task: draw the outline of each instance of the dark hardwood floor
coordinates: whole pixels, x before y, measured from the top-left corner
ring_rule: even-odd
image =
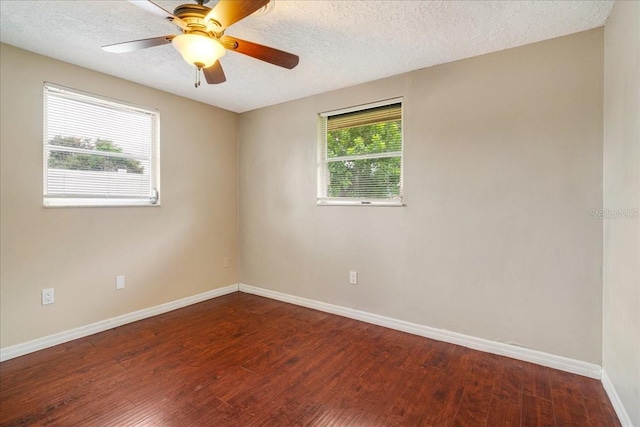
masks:
[[[437,426],[618,426],[617,418],[599,381],[428,339],[252,295],[235,293],[0,363],[0,425],[125,426]]]

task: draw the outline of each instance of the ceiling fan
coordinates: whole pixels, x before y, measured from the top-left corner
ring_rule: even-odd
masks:
[[[225,29],[266,6],[271,0],[220,0],[212,9],[204,5],[210,0],[196,0],[198,4],[184,4],[179,6],[171,13],[150,0],[128,0],[133,4],[149,12],[172,22],[181,30],[182,34],[157,37],[101,46],[103,50],[116,53],[123,53],[171,43],[182,55],[186,62],[196,67],[196,88],[200,85],[199,71],[203,71],[208,84],[218,84],[227,81],[219,60],[228,49],[290,70],[298,65],[299,56],[266,46],[225,35]]]

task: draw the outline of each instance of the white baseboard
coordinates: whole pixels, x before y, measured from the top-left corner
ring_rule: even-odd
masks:
[[[622,427],[633,427],[630,417],[625,408],[611,380],[604,369],[602,371],[602,378],[601,380],[604,388],[618,417]]]
[[[363,311],[282,293],[245,284],[228,286],[185,298],[94,323],[5,348],[0,349],[0,361],[4,361],[59,344],[184,307],[213,298],[238,291],[249,293],[354,319],[381,326],[482,351],[517,359],[597,379],[601,378],[602,370],[599,365],[503,343],[395,319]],[[608,377],[602,377],[603,384],[617,412],[621,410],[624,416],[629,419]]]
[[[0,349],[0,361],[4,361],[66,342],[110,329],[177,309],[210,299],[238,291],[238,285],[234,284],[163,304],[115,317],[51,335],[16,345]]]
[[[601,367],[595,364],[539,351],[444,330],[391,318],[354,309],[282,293],[241,283],[238,287],[240,291],[257,295],[342,316],[417,335],[507,357],[533,363],[552,368],[597,379],[601,379]]]

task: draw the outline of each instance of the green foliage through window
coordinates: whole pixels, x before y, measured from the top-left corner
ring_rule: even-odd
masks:
[[[341,160],[332,161],[332,159],[347,156],[354,156],[400,152],[402,143],[401,122],[396,121],[338,130],[329,132],[327,136],[327,165],[329,175],[327,193],[327,197],[374,198],[391,198],[400,195],[401,165],[401,157],[397,154],[387,157]]]
[[[103,171],[116,172],[120,170],[125,170],[129,173],[142,174],[145,168],[136,160],[110,156],[68,152],[64,151],[50,150],[48,160],[48,167],[53,169]],[[58,135],[48,141],[51,146],[58,146],[74,148],[90,151],[95,151],[117,153],[122,153],[123,150],[111,141],[103,139],[97,138],[93,140],[89,138],[66,137]]]
[[[323,175],[324,196],[331,198],[368,199],[392,199],[401,197],[402,155],[402,134],[401,103],[397,103],[330,116],[326,118],[324,137],[325,148],[323,161],[325,169]]]

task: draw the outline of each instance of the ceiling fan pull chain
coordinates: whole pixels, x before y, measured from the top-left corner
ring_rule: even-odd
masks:
[[[201,68],[197,67],[196,68],[196,72],[195,87],[197,88],[199,87],[201,83],[200,78],[200,72]]]

